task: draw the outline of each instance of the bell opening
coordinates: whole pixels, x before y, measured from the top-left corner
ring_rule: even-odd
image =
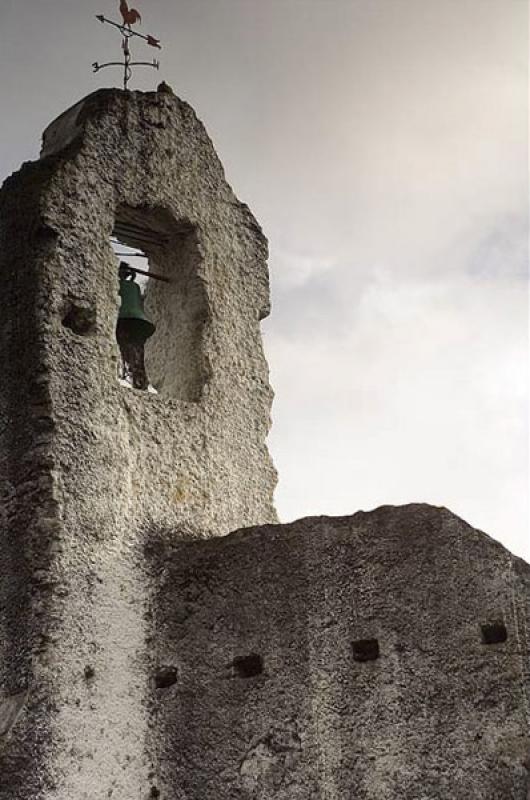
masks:
[[[207,377],[203,348],[204,327],[209,314],[204,283],[199,276],[202,261],[198,243],[198,230],[188,222],[176,220],[164,209],[122,207],[118,209],[110,241],[115,255],[119,298],[116,325],[116,338],[118,346],[118,378],[121,385],[181,400],[196,402],[200,399]]]

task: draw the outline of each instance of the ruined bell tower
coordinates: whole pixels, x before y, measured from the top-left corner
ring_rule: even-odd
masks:
[[[444,508],[420,504],[382,508],[341,518],[315,517],[279,526],[271,501],[276,476],[266,448],[271,395],[258,325],[269,308],[266,240],[248,208],[233,195],[207,134],[190,107],[166,90],[154,93],[102,90],[81,101],[45,130],[42,157],[7,180],[0,194],[0,273],[3,281],[0,338],[0,800],[528,800],[530,787],[530,566]],[[121,264],[122,251],[140,253],[142,267]],[[140,294],[139,275],[147,279],[144,299]]]
[[[0,786],[1,800],[46,796],[56,798],[107,797],[148,798],[152,779],[152,692],[160,664],[152,641],[151,586],[156,579],[146,565],[145,550],[156,530],[156,540],[221,535],[240,527],[277,520],[271,500],[276,477],[266,446],[271,397],[259,323],[269,312],[267,241],[247,206],[234,196],[209,138],[191,107],[168,92],[148,93],[101,90],[81,101],[46,128],[40,161],[29,163],[5,182],[0,198],[3,313],[0,323],[0,499],[1,569],[0,736],[9,734],[9,746],[0,751],[1,772],[12,777]],[[147,269],[166,280],[148,280],[144,306],[157,328],[144,350],[151,391],[138,391],[119,380],[120,353],[116,340],[119,299],[118,263],[110,237],[145,254]],[[94,792],[110,754],[104,793]]]

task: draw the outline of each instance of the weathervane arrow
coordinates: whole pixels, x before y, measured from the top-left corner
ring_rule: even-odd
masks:
[[[102,15],[96,15],[96,17],[100,22],[109,24],[118,29],[123,35],[127,35],[127,37],[136,37],[144,40],[151,46],[161,49],[160,41],[151,35],[144,35],[130,29],[126,26],[113,21],[106,18]]]

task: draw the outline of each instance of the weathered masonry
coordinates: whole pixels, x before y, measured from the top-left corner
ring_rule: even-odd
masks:
[[[190,107],[171,94],[101,90],[58,118],[45,132],[41,159],[8,178],[0,194],[0,266],[3,306],[0,329],[0,800],[528,800],[530,788],[530,567],[444,509],[418,505],[277,525],[272,499],[276,476],[266,448],[271,396],[259,325],[269,308],[266,240],[248,208],[233,195],[207,134]],[[148,276],[144,299],[121,268],[110,239],[129,252],[141,251]],[[138,354],[118,329],[123,320],[143,321],[143,301],[150,335],[142,344],[140,377],[125,380]]]
[[[0,322],[0,463],[1,562],[0,679],[5,703],[0,730],[11,728],[3,756],[0,798],[40,797],[122,797],[147,797],[150,785],[146,739],[151,723],[152,636],[149,599],[153,577],[147,573],[143,546],[153,538],[221,535],[244,525],[276,521],[271,497],[277,479],[264,442],[270,426],[271,393],[259,326],[269,309],[267,242],[251,211],[232,193],[208,135],[190,107],[170,94],[103,90],[85,99],[54,122],[44,133],[42,157],[7,180],[0,196],[3,312]],[[149,256],[149,268],[171,282],[148,281],[145,307],[158,328],[145,347],[146,368],[157,394],[133,390],[119,383],[116,329],[119,307],[118,261],[109,243],[112,233],[124,245],[140,248]],[[12,727],[17,704],[24,704],[18,723]]]

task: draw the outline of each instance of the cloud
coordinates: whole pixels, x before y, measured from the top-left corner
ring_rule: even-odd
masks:
[[[330,283],[336,294],[323,296],[317,279],[309,280],[302,295],[312,299],[316,313],[297,314],[290,329],[286,322],[290,301],[280,323],[265,329],[265,341],[276,397],[270,443],[281,475],[277,501],[282,517],[289,518],[310,513],[345,513],[386,503],[425,501],[448,506],[472,523],[501,538],[517,552],[527,552],[528,392],[527,307],[523,281],[509,277],[479,280],[463,271],[424,280],[406,279],[388,270],[377,269],[356,295],[353,282],[343,287],[337,276]],[[355,307],[355,313],[345,314],[345,308]]]

